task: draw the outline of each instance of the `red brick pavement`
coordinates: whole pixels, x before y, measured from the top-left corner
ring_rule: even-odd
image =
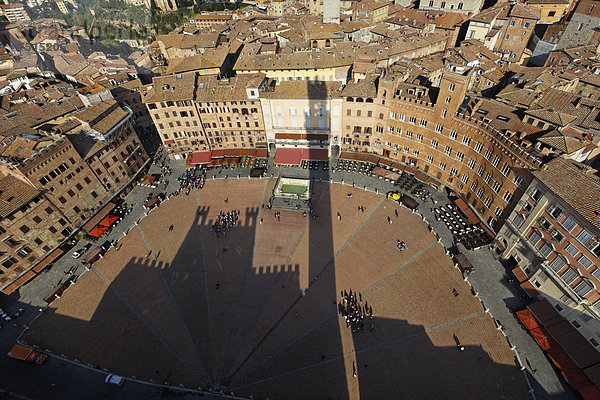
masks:
[[[113,284],[109,289],[97,273],[88,273],[25,332],[25,339],[127,375],[180,382],[190,386],[209,385],[216,381],[225,382],[238,393],[283,398],[399,398],[464,398],[525,398],[527,394],[521,373],[514,367],[513,354],[476,298],[472,297],[456,269],[417,215],[378,195],[339,185],[315,184],[313,200],[318,220],[292,211],[281,211],[281,221],[274,221],[273,210],[263,209],[275,180],[209,180],[203,190],[174,197],[150,213],[140,224],[144,237],[136,227],[122,242],[123,246],[97,263],[98,271]],[[360,290],[375,312],[374,330],[352,334],[337,314],[335,303],[341,289]],[[224,237],[216,238],[209,227],[219,211],[241,210],[240,224]],[[397,239],[405,241],[409,249],[400,253],[396,248]],[[463,352],[457,351],[454,334],[467,349]],[[357,367],[358,378],[353,378],[352,363]],[[356,211],[359,204],[367,208],[363,214]],[[149,259],[145,240],[153,251]],[[459,291],[459,297],[452,296],[452,287]]]

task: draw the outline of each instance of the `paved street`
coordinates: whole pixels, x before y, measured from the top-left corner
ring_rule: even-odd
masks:
[[[476,270],[468,279],[494,317],[502,324],[504,331],[516,347],[523,362],[527,359],[530,366],[526,372],[537,399],[575,399],[575,395],[558,375],[543,353],[526,331],[522,329],[510,310],[524,306],[519,288],[508,286],[505,270],[501,263],[495,259],[491,251],[487,248],[474,251],[461,250],[468,256]],[[0,393],[7,392],[15,393],[24,398],[46,398],[50,399],[83,398],[92,391],[102,398],[182,398],[180,394],[172,394],[159,388],[128,381],[123,388],[113,388],[103,383],[104,374],[51,357],[44,366],[37,366],[7,358],[0,365]],[[74,275],[84,274],[85,269],[71,257],[72,251],[80,248],[86,241],[80,241],[71,251],[66,254],[47,272],[26,285],[0,305],[6,312],[13,313],[19,308],[25,309],[24,314],[15,321],[16,325],[7,324],[0,331],[0,352],[6,353],[22,330],[23,326],[30,323],[47,304],[42,300],[60,280],[65,279],[65,273],[74,265],[80,265]],[[169,185],[160,184],[155,188],[137,186],[127,197],[125,201],[133,206],[132,210],[119,225],[113,228],[107,239],[114,241],[119,240],[145,213],[142,204],[150,193],[172,193],[179,188],[176,178],[184,171],[184,161],[172,161],[168,164],[173,170],[168,177]],[[332,180],[382,193],[395,189],[391,183],[381,179],[337,171],[331,175]],[[423,203],[419,210],[442,240],[446,248],[453,245],[452,235],[442,223],[436,222],[430,209],[431,203]],[[316,172],[296,168],[269,168],[268,176],[309,177],[328,179],[330,171]],[[250,169],[228,170],[215,169],[208,172],[207,178],[248,179]],[[430,190],[438,205],[449,203],[445,193]],[[160,165],[152,165],[149,174],[160,172]],[[191,398],[205,398],[198,394],[185,396]]]

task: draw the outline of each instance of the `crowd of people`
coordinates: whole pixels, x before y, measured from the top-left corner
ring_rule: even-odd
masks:
[[[205,182],[206,170],[202,169],[199,174],[197,169],[189,170],[182,174],[181,176],[177,178],[178,183],[180,184],[181,188],[191,190],[189,189],[199,188],[199,189],[203,188]]]
[[[214,232],[217,238],[219,237],[221,233],[224,235],[236,224],[239,218],[240,212],[239,210],[235,210],[227,212],[226,213],[221,210],[219,213],[215,222],[211,228],[211,232]]]
[[[367,300],[362,305],[362,294],[359,292],[354,292],[354,294],[350,288],[350,291],[341,291],[341,301],[338,302],[338,313],[345,318],[347,327],[352,329],[353,333],[363,330],[365,326],[365,320],[368,316],[370,320],[370,331],[373,331],[374,326],[373,323],[373,313],[372,306],[369,306]]]

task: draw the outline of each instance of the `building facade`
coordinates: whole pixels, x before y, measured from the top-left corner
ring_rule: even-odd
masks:
[[[69,127],[66,132],[44,137],[41,131],[35,138],[18,137],[5,147],[0,160],[1,185],[0,198],[5,197],[4,206],[0,211],[0,250],[5,252],[4,262],[0,258],[0,288],[4,289],[16,280],[27,276],[41,259],[68,237],[130,181],[142,167],[148,158],[133,127],[131,111],[123,109],[113,102],[102,103],[68,115]],[[10,148],[22,149],[14,153]]]
[[[508,219],[497,235],[497,247],[501,257],[524,272],[527,278],[552,305],[596,347],[600,341],[600,268],[600,221],[597,211],[597,205],[600,200],[600,179],[590,167],[568,159],[559,157],[549,162],[540,170],[532,172],[534,177]]]
[[[468,14],[474,14],[478,13],[483,5],[483,0],[463,0],[459,1],[455,0],[421,0],[419,3],[419,8],[420,10],[448,12]]]
[[[270,151],[280,148],[312,148],[329,150],[332,137],[339,137],[342,117],[342,102],[336,89],[340,87],[334,83],[324,82],[298,81],[289,81],[278,84],[273,91],[261,93],[260,99],[266,135]]]

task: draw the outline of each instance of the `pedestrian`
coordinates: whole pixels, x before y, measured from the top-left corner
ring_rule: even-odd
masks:
[[[356,366],[355,368],[355,363],[353,360],[353,377],[355,378],[357,377]]]
[[[259,221],[259,224],[262,224],[263,222],[263,218],[261,217]]]
[[[395,215],[397,219],[399,215],[397,209],[393,210],[395,211]]]
[[[454,287],[453,290],[452,290],[455,297],[458,297],[459,293],[458,292]]]

